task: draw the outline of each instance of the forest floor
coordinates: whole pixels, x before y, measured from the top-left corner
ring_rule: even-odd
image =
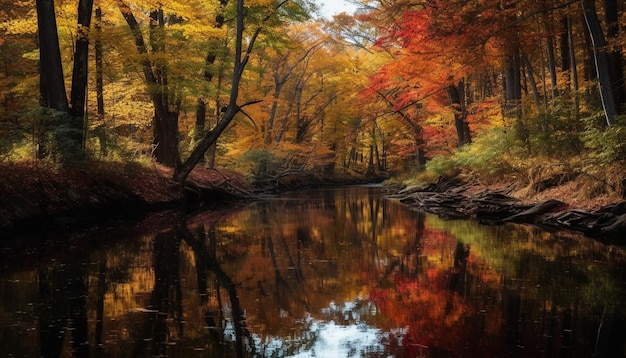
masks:
[[[107,163],[91,162],[88,166],[62,169],[43,165],[6,163],[0,163],[0,170],[3,174],[0,178],[0,237],[19,231],[25,228],[34,229],[41,225],[67,225],[86,220],[97,220],[112,213],[124,216],[130,213],[140,214],[149,211],[175,207],[222,205],[238,200],[259,198],[277,187],[294,188],[338,184],[355,184],[373,179],[349,177],[327,178],[310,174],[281,177],[261,190],[237,173],[200,167],[191,172],[185,187],[171,181],[172,170],[158,165],[143,165],[135,163]],[[551,199],[557,199],[567,204],[567,210],[582,210],[592,212],[608,205],[624,201],[620,190],[601,189],[607,185],[598,185],[597,180],[580,176],[565,180],[563,176],[556,175],[545,179],[523,182],[514,178],[503,178],[486,183],[478,179],[463,179],[463,196],[474,197],[486,193],[503,193],[525,204],[536,204]]]

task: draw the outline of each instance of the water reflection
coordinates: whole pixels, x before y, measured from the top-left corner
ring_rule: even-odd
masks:
[[[294,193],[273,201],[253,203],[240,210],[206,212],[188,217],[175,212],[160,213],[126,230],[99,230],[67,236],[56,233],[54,243],[35,250],[35,255],[9,251],[0,278],[0,343],[0,356],[199,356],[206,357],[283,356],[448,357],[524,356],[533,357],[623,356],[626,336],[624,298],[626,255],[622,249],[604,245],[573,234],[543,232],[535,228],[510,225],[490,227],[467,221],[445,221],[423,213],[413,212],[395,202],[383,199],[384,190],[375,186]]]

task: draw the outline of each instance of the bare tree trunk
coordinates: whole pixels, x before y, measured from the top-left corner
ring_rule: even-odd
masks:
[[[88,73],[89,37],[89,32],[91,21],[93,5],[93,0],[80,0],[78,8],[78,23],[75,48],[71,93],[71,113],[77,121],[81,122],[80,128],[82,129],[82,118],[85,112],[85,104]]]
[[[569,71],[571,68],[570,47],[568,26],[569,22],[569,14],[561,17],[560,21],[561,31],[559,36],[560,50],[560,67],[562,71]]]
[[[196,132],[195,140],[198,141],[206,134],[205,130],[206,126],[207,106],[206,100],[201,97],[198,99],[196,111],[196,122],[195,126]],[[214,65],[217,60],[217,55],[223,43],[219,40],[211,40],[209,44],[210,49],[209,50],[205,62],[206,69],[203,74],[204,78],[207,82],[211,82],[213,80],[214,74],[209,67]],[[228,0],[220,0],[220,4],[221,8],[215,17],[215,28],[220,29],[222,28],[225,22],[225,17],[222,11],[224,7],[228,4]],[[208,163],[207,163],[210,168],[214,167],[215,159],[215,145],[213,145],[209,154]],[[218,84],[218,92],[216,96],[216,102],[217,113],[219,113],[219,91],[220,87]]]

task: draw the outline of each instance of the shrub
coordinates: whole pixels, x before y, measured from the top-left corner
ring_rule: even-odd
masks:
[[[589,151],[586,156],[594,163],[601,166],[607,166],[613,162],[626,159],[626,116],[621,116],[617,118],[617,124],[611,126],[607,126],[604,120],[604,114],[601,112],[583,119],[586,125],[586,130],[582,137],[583,144]]]

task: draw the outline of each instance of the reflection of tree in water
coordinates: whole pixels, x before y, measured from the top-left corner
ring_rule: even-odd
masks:
[[[236,342],[236,353],[238,357],[244,357],[244,337],[248,339],[249,343],[248,348],[253,356],[255,353],[255,346],[246,325],[246,320],[244,312],[240,304],[238,295],[236,285],[228,275],[224,272],[216,258],[216,239],[214,225],[209,230],[209,236],[202,234],[197,238],[185,225],[177,226],[177,230],[192,249],[196,258],[200,260],[196,262],[196,268],[198,271],[198,276],[205,276],[205,271],[214,274],[217,282],[216,293],[219,301],[221,301],[218,291],[221,286],[227,291],[231,305],[232,317]],[[217,325],[215,319],[215,312],[210,307],[205,313],[205,320],[210,327],[215,327],[214,331],[221,327],[221,335],[223,336],[223,329],[224,325]],[[209,246],[213,250],[207,250],[206,244],[206,239],[209,239]],[[211,335],[213,339],[219,339],[215,332]],[[208,295],[208,291],[200,292],[201,295]]]
[[[327,191],[322,195],[330,201],[286,200],[263,207],[266,203],[254,203],[251,210],[221,222],[192,218],[184,222],[177,217],[157,226],[164,229],[155,236],[153,227],[125,235],[123,243],[88,256],[92,265],[76,262],[77,255],[43,261],[33,269],[32,277],[38,276],[36,314],[37,334],[42,356],[93,354],[97,356],[123,355],[134,351],[136,356],[155,355],[186,356],[193,350],[207,356],[286,355],[313,348],[325,339],[323,326],[333,320],[337,326],[380,327],[387,352],[398,356],[416,354],[451,356],[623,356],[626,327],[622,316],[623,280],[619,280],[625,259],[608,257],[617,253],[563,236],[536,233],[521,229],[478,227],[472,223],[440,223],[431,216],[402,210],[387,202],[363,197],[350,204],[347,193]],[[25,286],[20,293],[35,291]],[[85,344],[88,331],[91,345]]]
[[[86,276],[88,264],[79,260],[69,263],[48,265],[40,263],[38,271],[39,281],[39,302],[37,311],[38,317],[41,353],[42,357],[57,357],[61,355],[67,334],[71,335],[72,354],[77,357],[87,357],[89,353],[89,346],[87,336],[87,308],[86,304],[87,294]]]
[[[179,254],[180,246],[180,238],[168,232],[161,232],[156,234],[153,241],[153,267],[155,278],[155,283],[150,298],[148,308],[148,316],[140,333],[139,337],[135,337],[135,346],[133,350],[133,356],[144,356],[150,345],[150,356],[160,356],[166,353],[166,342],[173,340],[171,336],[177,333],[179,338],[183,336],[182,313],[182,293],[180,279]],[[176,332],[171,332],[168,326],[170,316],[177,325]]]
[[[467,279],[467,261],[469,256],[470,250],[469,245],[466,245],[461,242],[458,242],[454,252],[454,262],[452,271],[450,275],[449,284],[449,289],[453,292],[455,292],[464,297],[465,295],[465,287]]]
[[[259,210],[260,223],[263,228],[261,235],[263,243],[269,254],[274,274],[275,285],[274,296],[284,310],[289,306],[287,302],[291,299],[295,299],[308,308],[308,300],[306,297],[306,291],[302,286],[305,280],[302,269],[301,249],[301,245],[310,242],[308,231],[300,227],[296,230],[296,242],[297,260],[294,259],[285,236],[282,230],[282,226],[277,227],[272,230],[272,223],[271,218],[275,216],[270,214],[266,205],[260,205]],[[278,260],[280,256],[286,263],[286,267],[291,269],[294,275],[284,274],[281,271],[281,265]],[[281,250],[280,254],[277,253],[277,249],[274,244],[274,237],[276,237]],[[292,280],[288,280],[291,276]],[[263,286],[260,287],[264,290]]]
[[[240,305],[236,285],[222,269],[216,257],[216,239],[214,225],[209,225],[208,230],[200,228],[192,232],[182,221],[174,225],[174,229],[158,233],[153,239],[153,266],[155,282],[145,314],[147,315],[139,331],[134,334],[133,356],[164,356],[168,354],[168,345],[184,337],[183,298],[181,283],[181,243],[185,241],[194,253],[199,302],[202,307],[203,319],[208,331],[207,341],[204,342],[205,347],[215,354],[229,354],[228,346],[223,344],[227,327],[226,320],[222,311],[222,298],[220,292],[223,288],[227,292],[230,303],[235,341],[236,356],[243,357],[246,351],[245,338],[249,340],[248,350],[254,354],[254,346],[246,325],[244,313]]]

